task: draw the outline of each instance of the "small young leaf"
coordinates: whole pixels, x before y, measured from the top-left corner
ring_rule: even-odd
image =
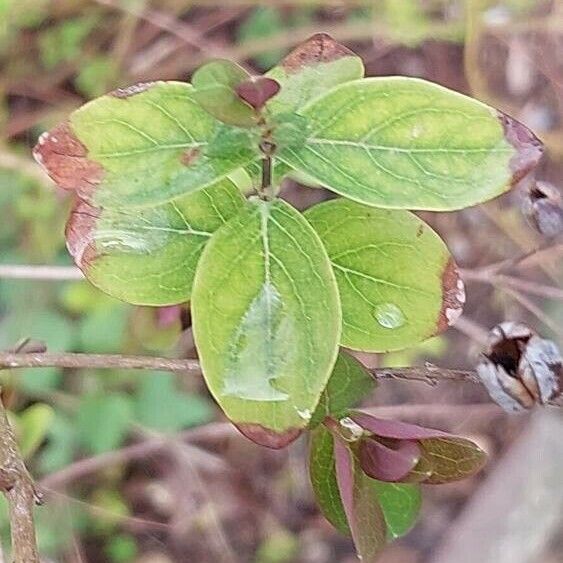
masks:
[[[348,535],[350,531],[337,483],[334,459],[334,449],[333,438],[329,431],[323,426],[318,426],[311,434],[309,458],[309,474],[314,494],[319,508],[327,520],[341,532]]]
[[[399,481],[409,474],[415,467],[419,461],[421,456],[421,451],[419,445],[414,441],[401,441],[391,444],[385,444],[376,439],[364,439],[360,441],[358,449],[358,461],[363,471],[371,478],[387,482],[394,482]]]
[[[335,440],[334,447],[336,474],[340,495],[345,511],[358,556],[366,563],[374,563],[385,545],[386,539],[386,522],[381,506],[373,493],[373,481],[363,473],[356,460],[352,451],[339,440]]]
[[[363,429],[368,431],[381,438],[397,441],[396,447],[404,441],[416,441],[420,448],[420,460],[410,473],[396,480],[408,482],[423,482],[429,484],[438,484],[457,480],[471,476],[482,468],[486,461],[486,453],[470,440],[441,431],[395,420],[387,420],[378,418],[367,411],[354,411],[348,416]],[[373,464],[374,458],[368,461]]]
[[[272,447],[282,447],[295,438],[308,425],[335,362],[341,321],[337,287],[326,253],[316,233],[297,211],[281,200],[270,202],[253,199],[242,212],[217,231],[206,247],[197,268],[192,297],[193,327],[203,372],[210,390],[227,415],[243,433],[258,443]]]
[[[312,176],[333,191],[354,200],[378,207],[437,210],[455,210],[482,202],[498,196],[520,180],[538,164],[543,151],[542,144],[524,125],[480,102],[435,84],[420,79],[400,77],[379,77],[350,82],[333,89],[299,112],[310,120],[312,132],[303,147],[289,147],[280,152],[279,157],[289,165]]]
[[[479,471],[486,462],[486,453],[469,440],[453,436],[446,438],[433,438],[420,441],[423,457],[432,468],[432,474],[424,480],[424,484],[440,484],[467,478]]]
[[[389,483],[373,480],[372,484],[384,514],[387,527],[387,537],[389,541],[400,537],[404,535],[412,528],[416,521],[421,505],[421,493],[419,485]]]
[[[428,225],[411,213],[400,210],[381,210],[343,199],[336,199],[309,208],[305,215],[320,236],[332,262],[340,292],[343,315],[343,330],[341,343],[350,348],[374,352],[400,349],[418,343],[447,328],[460,314],[465,298],[464,288],[445,244]]]
[[[189,300],[197,263],[205,245],[213,233],[244,206],[244,197],[230,181],[225,179],[210,187],[195,193],[182,196],[164,204],[138,209],[103,209],[94,207],[82,200],[77,201],[68,222],[66,233],[68,248],[76,263],[94,285],[113,296],[130,303],[146,305],[166,305],[184,302]]]
[[[268,105],[269,109],[275,113],[296,111],[309,102],[337,85],[364,77],[364,68],[361,58],[326,34],[321,33],[313,36],[295,49],[277,66],[271,69],[265,76],[275,79],[281,86],[281,91]]]
[[[248,104],[256,110],[260,110],[267,102],[279,92],[280,88],[279,83],[272,79],[262,76],[250,78],[238,84],[235,90],[238,97]]]
[[[242,127],[251,127],[255,125],[257,120],[257,115],[253,108],[237,94],[237,87],[242,83],[250,78],[249,74],[240,66],[230,61],[224,60],[215,60],[204,65],[195,72],[192,78],[192,84],[194,88],[194,99],[207,111],[222,122]]]
[[[75,190],[79,196],[95,207],[127,208],[167,202],[177,197],[209,186],[239,168],[259,159],[258,149],[254,149],[250,132],[233,137],[228,151],[214,152],[212,146],[219,128],[225,133],[233,128],[216,120],[195,101],[193,86],[180,82],[157,82],[142,84],[119,90],[92,101],[71,114],[70,119],[41,136],[34,150],[34,156],[60,188]]]
[[[352,356],[344,351],[340,351],[328,383],[323,392],[318,405],[311,419],[311,427],[315,426],[328,416],[339,418],[350,408],[354,406],[376,386],[376,382],[362,364]]]

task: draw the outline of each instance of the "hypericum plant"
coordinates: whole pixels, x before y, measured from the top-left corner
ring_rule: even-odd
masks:
[[[218,403],[241,432],[260,445],[282,448],[307,429],[312,429],[310,468],[313,486],[322,511],[340,529],[353,535],[359,555],[371,562],[387,539],[405,533],[413,524],[420,502],[418,483],[439,483],[468,476],[484,463],[484,452],[468,440],[350,410],[373,384],[368,371],[339,347],[379,353],[409,347],[446,329],[461,314],[465,291],[446,245],[428,225],[407,210],[452,211],[498,196],[529,173],[542,156],[542,143],[523,125],[480,102],[423,80],[403,77],[365,78],[361,58],[323,34],[312,37],[264,76],[254,78],[236,64],[217,60],[198,69],[190,83],[154,82],[121,89],[93,101],[74,112],[67,121],[41,136],[33,154],[60,187],[75,191],[76,201],[66,229],[68,249],[88,279],[103,291],[133,304],[160,306],[190,301],[195,339],[205,380]],[[302,214],[279,197],[280,181],[289,174],[306,184],[323,186],[343,197],[315,205]],[[246,200],[240,184],[254,193]]]

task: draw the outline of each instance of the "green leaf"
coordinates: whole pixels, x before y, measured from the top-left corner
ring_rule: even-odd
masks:
[[[318,426],[311,434],[309,457],[309,474],[315,498],[322,513],[329,522],[342,533],[349,535],[350,531],[346,515],[339,492],[334,461],[334,449],[333,438],[329,431],[323,426]]]
[[[486,453],[471,441],[463,438],[451,437],[444,438],[437,437],[419,441],[422,451],[422,461],[427,466],[432,466],[432,473],[423,481],[427,484],[440,484],[467,478],[479,471],[487,461]]]
[[[339,286],[343,315],[342,345],[355,349],[376,352],[400,349],[416,344],[447,328],[460,314],[465,297],[463,285],[458,276],[447,247],[439,237],[428,225],[411,213],[399,210],[381,210],[343,199],[336,199],[311,207],[305,215],[320,236],[329,255]]]
[[[251,132],[230,127],[216,120],[195,101],[193,86],[180,82],[156,82],[132,86],[95,99],[72,113],[69,120],[41,136],[34,150],[35,157],[45,168],[56,184],[65,189],[76,190],[80,197],[96,207],[126,208],[163,203],[185,194],[204,188],[215,183],[235,170],[259,158]],[[233,131],[228,151],[215,151],[214,144]]]
[[[297,211],[281,200],[270,202],[253,199],[242,212],[217,231],[205,248],[196,272],[192,298],[194,334],[208,387],[229,418],[249,437],[259,443],[273,447],[281,447],[294,439],[308,424],[325,386],[336,358],[341,321],[337,287],[326,253],[316,233]]]
[[[419,485],[389,483],[372,480],[372,486],[376,493],[377,497],[383,511],[387,527],[387,536],[389,540],[395,539],[404,535],[413,527],[416,522],[421,506],[421,493]]]
[[[386,539],[386,523],[382,508],[378,501],[373,489],[373,480],[366,476],[361,469],[352,450],[338,439],[334,441],[334,452],[337,481],[342,501],[355,545],[359,558],[367,563],[374,563],[383,549]]]
[[[83,398],[79,406],[76,421],[78,437],[82,445],[92,453],[97,454],[117,448],[123,441],[127,433],[132,414],[131,401],[127,396],[119,394],[112,394],[108,395],[90,395]]]
[[[203,249],[213,232],[239,211],[245,202],[243,196],[233,183],[225,179],[211,187],[183,196],[164,204],[138,209],[100,209],[80,200],[76,203],[67,226],[67,245],[75,261],[90,281],[99,288],[113,296],[133,304],[156,305],[174,304],[189,301],[196,266]]]
[[[192,78],[192,84],[194,88],[194,99],[207,111],[222,122],[242,127],[253,127],[257,121],[257,115],[251,106],[241,100],[236,91],[237,86],[251,77],[242,67],[230,61],[224,60],[215,60],[204,65],[195,72]]]
[[[354,406],[376,386],[376,382],[362,364],[352,356],[344,351],[340,351],[328,383],[323,392],[318,405],[311,419],[310,425],[314,426],[320,423],[327,416],[338,418],[342,417],[349,408]]]
[[[306,104],[337,85],[364,77],[364,68],[361,59],[350,50],[334,41],[330,36],[321,33],[314,35],[289,54],[280,64],[269,71],[266,76],[274,79],[282,86],[279,94],[268,103],[267,107],[274,113],[293,112],[301,108]]]
[[[136,420],[146,427],[165,432],[173,432],[187,427],[200,425],[210,421],[213,417],[213,408],[209,402],[195,395],[190,395],[176,389],[173,374],[156,372],[151,374],[144,375],[135,400],[135,410]]]
[[[45,438],[54,420],[55,414],[53,409],[50,405],[43,403],[36,403],[17,415],[17,420],[19,445],[22,455],[25,459],[30,458],[41,444]]]
[[[300,113],[309,119],[312,132],[303,147],[286,147],[278,156],[289,165],[314,177],[333,191],[354,200],[378,207],[438,210],[455,210],[488,200],[503,193],[535,167],[543,152],[541,143],[526,127],[480,102],[432,83],[420,79],[400,77],[381,77],[346,83],[334,89],[311,103]]]

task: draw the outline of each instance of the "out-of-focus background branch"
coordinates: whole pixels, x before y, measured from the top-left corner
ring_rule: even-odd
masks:
[[[152,309],[123,304],[104,295],[81,279],[65,251],[63,231],[70,199],[56,190],[30,158],[30,149],[40,133],[57,123],[83,102],[117,87],[154,79],[186,79],[205,58],[230,58],[258,72],[268,68],[300,41],[319,30],[330,33],[362,55],[369,75],[409,75],[430,79],[483,100],[523,121],[543,139],[549,152],[537,175],[560,190],[563,176],[563,4],[555,0],[341,0],[326,1],[48,0],[0,0],[0,350],[12,350],[23,337],[46,342],[49,353],[126,354],[196,359],[187,307]],[[199,378],[155,370],[136,374],[116,366],[110,370],[60,366],[0,371],[2,397],[26,464],[46,493],[47,505],[36,509],[39,545],[45,561],[167,563],[171,562],[344,563],[355,561],[351,542],[333,531],[316,510],[308,485],[303,440],[280,452],[265,451],[244,440],[222,419]],[[560,467],[563,461],[556,439],[563,427],[559,411],[546,409],[531,416],[508,416],[490,402],[480,386],[446,382],[438,387],[384,380],[365,403],[378,408],[383,415],[433,425],[473,437],[491,454],[491,464],[476,478],[437,489],[427,487],[423,517],[411,534],[385,551],[381,563],[419,563],[453,561],[556,563],[563,547]],[[370,368],[430,364],[473,370],[489,328],[503,319],[520,320],[561,345],[563,311],[561,239],[546,237],[529,225],[521,210],[522,191],[516,190],[497,200],[456,214],[422,214],[447,241],[463,271],[468,291],[467,311],[453,330],[422,345],[399,353],[360,356]],[[307,190],[288,180],[281,193],[301,209],[327,196],[322,190]],[[0,534],[8,539],[8,510],[0,505]]]

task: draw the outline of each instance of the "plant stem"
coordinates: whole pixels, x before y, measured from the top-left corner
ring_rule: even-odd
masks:
[[[12,548],[12,556],[14,563],[39,563],[33,515],[33,506],[41,501],[20,454],[14,435],[3,405],[0,399],[0,489],[8,501]]]
[[[190,359],[175,359],[160,357],[70,353],[51,354],[47,353],[24,353],[0,352],[0,369],[43,367],[56,367],[74,369],[127,369],[156,370],[176,372],[187,372],[198,376],[201,372],[199,361]],[[473,383],[480,383],[475,371],[452,370],[430,365],[424,367],[376,368],[369,370],[373,377],[378,380],[391,379],[419,381],[434,385],[441,381],[463,381]]]
[[[261,187],[261,191],[265,193],[269,192],[272,184],[272,159],[270,155],[266,155],[262,160],[262,170]]]
[[[95,354],[67,353],[54,354],[44,353],[22,353],[0,352],[0,369],[42,367],[56,367],[74,369],[128,369],[159,370],[175,372],[193,372],[199,374],[200,370],[199,362],[195,360],[144,356],[134,356]]]

